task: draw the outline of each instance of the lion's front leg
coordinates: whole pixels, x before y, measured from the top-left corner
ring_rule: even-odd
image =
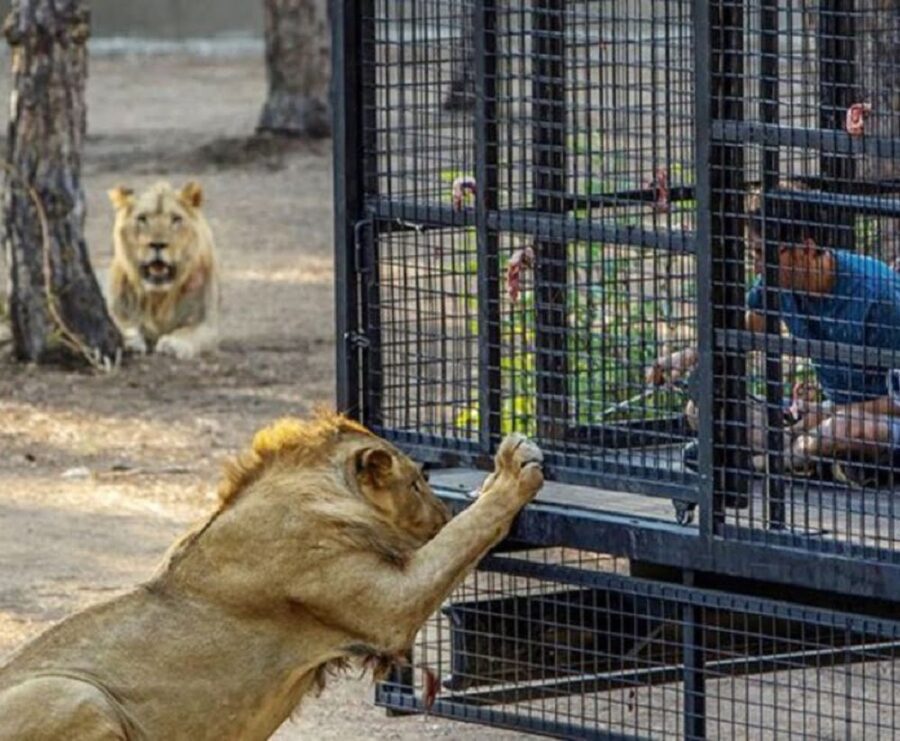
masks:
[[[407,572],[409,577],[408,589],[419,592],[416,601],[420,608],[412,618],[419,625],[436,610],[457,584],[467,576],[483,556],[506,536],[514,518],[522,508],[533,499],[543,484],[542,453],[535,444],[523,436],[516,434],[507,437],[502,443],[495,457],[495,470],[485,481],[475,502],[440,531],[437,536],[416,552]]]
[[[156,345],[156,352],[172,355],[180,359],[191,359],[204,352],[214,350],[218,341],[219,311],[219,288],[216,280],[212,279],[202,289],[192,294],[181,310],[183,314],[180,321],[176,323],[183,325],[160,337]]]
[[[125,349],[131,352],[142,355],[147,353],[148,345],[140,328],[135,326],[126,326],[121,328],[121,332]]]
[[[541,450],[533,443],[518,434],[503,440],[495,459],[495,470],[487,479],[477,500],[445,526],[401,566],[387,562],[377,553],[354,550],[335,555],[307,568],[293,590],[290,598],[326,624],[339,625],[345,634],[354,637],[353,643],[364,640],[374,653],[393,655],[408,649],[417,632],[432,613],[436,611],[458,583],[472,571],[479,560],[507,534],[515,516],[537,493],[543,482]]]
[[[182,360],[191,359],[204,352],[214,348],[217,340],[217,330],[211,323],[204,323],[193,327],[180,328],[160,337],[156,345],[156,352],[171,355]]]
[[[452,520],[431,540],[415,552],[403,567],[385,563],[377,554],[349,553],[331,562],[327,581],[310,569],[294,596],[315,614],[327,615],[354,636],[364,637],[377,652],[392,654],[406,650],[419,629],[484,555],[506,535],[516,514],[536,495],[543,482],[541,450],[522,436],[514,435],[504,439],[495,458],[495,470],[486,481],[477,500]],[[346,609],[357,600],[361,609]]]
[[[142,355],[148,352],[148,345],[142,327],[139,301],[125,281],[124,276],[116,275],[113,280],[109,291],[113,297],[108,306],[111,316],[122,334],[125,350]]]

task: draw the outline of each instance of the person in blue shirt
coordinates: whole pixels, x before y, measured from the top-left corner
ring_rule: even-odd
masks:
[[[777,294],[780,319],[796,339],[824,341],[827,349],[834,343],[900,352],[900,275],[884,262],[851,252],[818,246],[803,224],[781,222],[772,238],[777,239],[779,257]],[[826,352],[825,356],[810,359],[826,401],[808,405],[805,414],[791,426],[788,462],[793,470],[809,472],[816,458],[882,460],[885,453],[900,450],[900,407],[891,400],[887,386],[887,367],[875,363],[840,359]],[[747,294],[746,325],[753,331],[765,332],[763,272],[764,256],[760,214],[751,213],[748,226],[748,245],[753,255],[756,278]],[[690,372],[697,362],[697,349],[689,348],[658,359],[647,371],[648,383],[669,384]],[[690,465],[690,455],[686,454],[685,465]]]

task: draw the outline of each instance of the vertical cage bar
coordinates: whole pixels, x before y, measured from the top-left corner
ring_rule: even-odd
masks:
[[[534,0],[532,8],[532,119],[534,208],[539,213],[562,213],[565,209],[566,162],[565,151],[566,108],[565,93],[565,0]],[[537,430],[539,439],[545,442],[563,439],[568,416],[567,299],[567,243],[561,240],[541,239],[535,243],[536,265],[534,273],[536,305]]]
[[[381,330],[382,312],[379,275],[380,271],[378,224],[374,219],[361,213],[358,223],[357,253],[358,259],[357,281],[361,281],[361,372],[363,388],[361,419],[367,426],[382,427],[383,388],[382,343]],[[378,128],[376,61],[375,0],[361,0],[356,4],[360,27],[359,67],[361,134],[361,148],[363,197],[378,195],[377,132]]]
[[[332,67],[331,95],[333,130],[333,185],[335,229],[335,301],[337,339],[336,346],[336,399],[338,410],[356,418],[360,417],[361,394],[360,351],[353,338],[359,326],[359,289],[356,266],[357,246],[357,221],[361,218],[364,198],[362,152],[361,69],[360,65],[362,14],[353,0],[332,0],[330,6],[332,37],[331,55]]]
[[[710,151],[711,266],[713,331],[735,331],[744,329],[745,282],[743,232],[745,156],[743,144],[714,142]],[[714,481],[713,514],[716,525],[724,521],[725,502],[736,503],[746,496],[749,489],[749,458],[747,446],[745,356],[740,349],[721,347],[714,353],[712,386],[701,390],[705,398],[712,398],[714,423],[712,451]],[[713,121],[743,121],[745,113],[744,96],[744,47],[745,17],[743,0],[722,0],[714,5],[710,28],[711,54],[711,117]]]
[[[698,360],[697,375],[701,398],[710,399],[708,393],[713,387],[713,357],[712,264],[710,244],[711,216],[711,189],[710,169],[712,114],[710,35],[710,0],[694,0],[692,7],[694,50],[694,154],[696,213],[696,273]],[[698,403],[698,459],[699,473],[698,504],[700,511],[699,526],[701,534],[708,536],[713,532],[712,504],[713,500],[713,407],[708,403]]]
[[[843,131],[846,111],[855,102],[855,0],[821,0],[818,27],[820,125],[822,129]],[[826,225],[821,225],[826,246],[850,249],[854,248],[854,215],[851,209],[835,207],[829,209]],[[834,154],[826,151],[821,154],[820,163],[822,182],[839,189],[855,182],[855,160],[852,154]]]
[[[682,624],[684,701],[683,730],[686,741],[692,741],[706,738],[706,697],[702,623],[702,609],[686,602],[682,607]],[[694,586],[694,575],[692,571],[684,571],[684,584],[689,587]]]
[[[362,384],[362,407],[360,419],[369,427],[379,427],[383,425],[383,393],[382,338],[381,327],[382,313],[379,277],[380,265],[377,221],[368,218],[358,222],[358,243],[357,248],[358,262],[357,279],[361,284],[360,313],[363,323],[359,334]]]
[[[479,339],[479,443],[483,452],[489,453],[499,440],[501,396],[500,354],[499,250],[499,237],[497,231],[487,227],[487,215],[498,208],[498,137],[496,91],[496,19],[495,0],[476,0],[472,13],[474,37],[476,102],[474,122],[476,197],[476,229],[477,235]]]
[[[785,523],[785,511],[783,467],[784,451],[783,377],[780,352],[767,350],[765,354],[765,376],[767,475],[765,479],[769,526],[775,529],[782,528]],[[778,124],[779,46],[779,12],[777,0],[761,0],[760,120],[765,124]],[[764,239],[764,289],[763,301],[766,337],[777,337],[780,329],[780,302],[777,290],[779,269],[779,246],[777,240]],[[763,149],[761,207],[764,225],[768,207],[767,195],[778,187],[780,166],[778,146],[768,146]]]

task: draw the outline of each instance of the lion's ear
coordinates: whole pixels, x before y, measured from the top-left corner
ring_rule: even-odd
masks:
[[[377,488],[388,484],[393,467],[393,456],[387,451],[378,447],[363,449],[356,454],[356,470],[357,476],[361,483]]]
[[[204,196],[202,186],[196,181],[190,181],[181,189],[180,198],[184,204],[192,208],[198,208],[202,205]]]
[[[133,189],[123,186],[118,186],[108,191],[108,196],[114,208],[118,210],[130,207],[134,201],[134,193]]]

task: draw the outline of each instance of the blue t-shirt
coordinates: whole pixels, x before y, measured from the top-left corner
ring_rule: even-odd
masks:
[[[833,291],[827,295],[811,295],[779,290],[781,318],[795,338],[849,344],[889,350],[900,350],[900,274],[879,260],[844,251],[835,251],[837,277]],[[852,364],[826,358],[811,361],[826,397],[840,404],[886,396],[886,369],[879,366],[867,366],[857,363]],[[757,278],[747,295],[747,308],[757,312],[762,312],[764,293],[761,278]]]

